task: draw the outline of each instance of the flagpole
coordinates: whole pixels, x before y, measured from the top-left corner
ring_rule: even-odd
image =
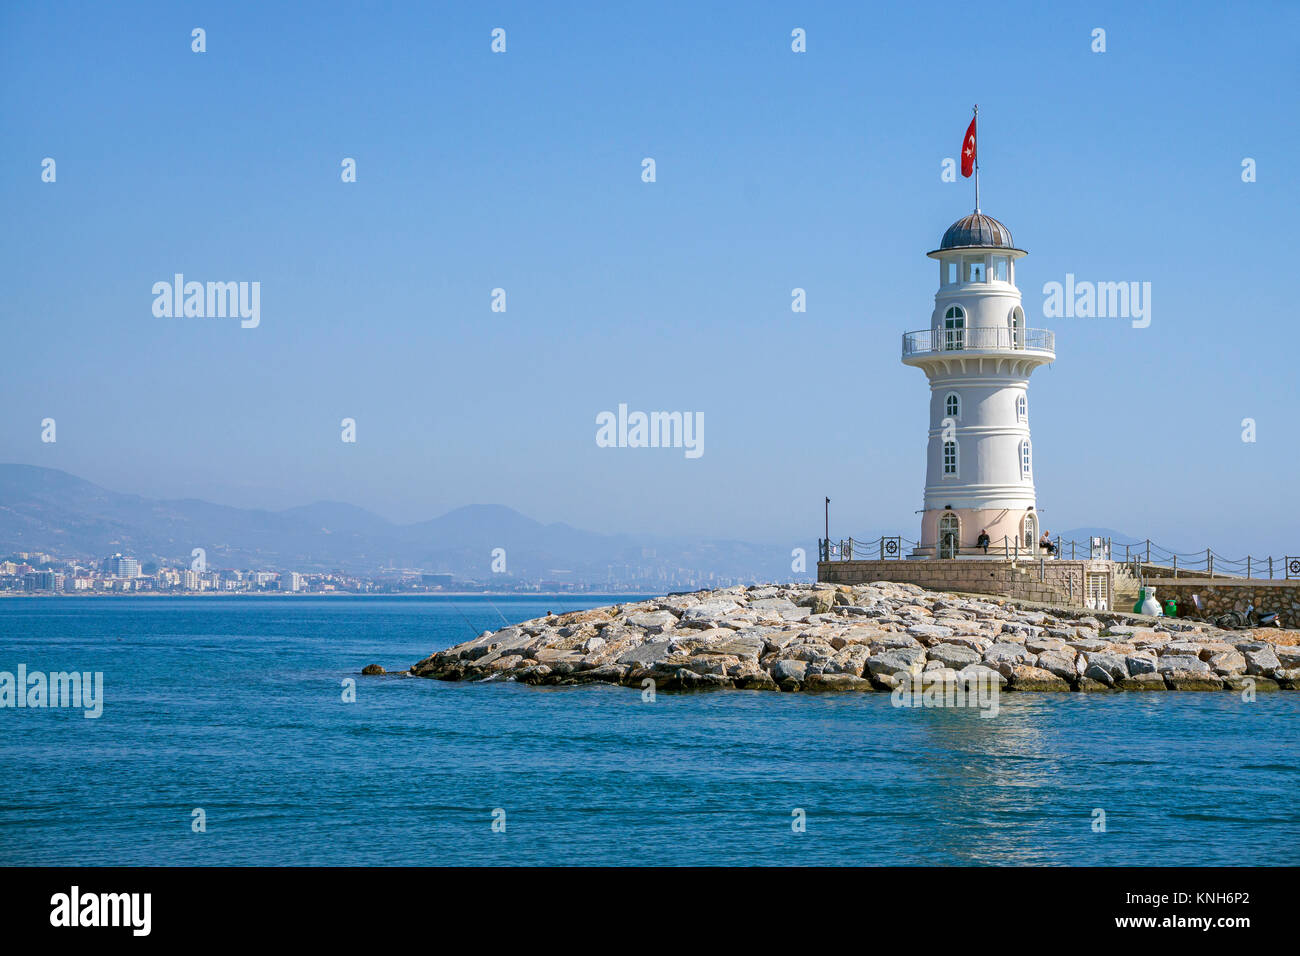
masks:
[[[975,180],[975,190],[976,196],[975,213],[980,214],[979,166],[978,155],[978,131],[977,127],[978,111],[978,104],[974,104],[974,120],[976,124],[976,137],[974,164]]]

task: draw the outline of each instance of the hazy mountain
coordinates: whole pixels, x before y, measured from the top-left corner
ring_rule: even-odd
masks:
[[[279,511],[235,508],[195,499],[161,500],[110,491],[59,470],[5,463],[0,466],[0,555],[21,551],[44,551],[63,558],[98,559],[119,550],[146,560],[188,562],[193,548],[204,547],[209,566],[345,570],[364,574],[388,567],[450,572],[464,577],[489,578],[493,549],[504,548],[508,573],[521,578],[592,582],[660,574],[667,579],[695,574],[772,580],[791,578],[789,550],[734,541],[674,540],[585,531],[560,523],[545,525],[503,505],[469,505],[424,522],[400,526],[353,504],[323,501]],[[806,546],[815,573],[815,539]]]

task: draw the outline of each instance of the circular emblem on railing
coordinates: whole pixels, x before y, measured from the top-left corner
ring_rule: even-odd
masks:
[[[1293,558],[1289,560],[1288,569],[1289,573],[1296,575],[1300,575],[1300,558]]]
[[[888,540],[885,545],[885,552],[892,555],[897,553],[899,549],[898,542],[894,540]]]

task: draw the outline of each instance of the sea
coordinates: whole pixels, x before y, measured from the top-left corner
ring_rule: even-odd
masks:
[[[87,719],[84,708],[0,708],[0,865],[350,866],[491,865],[1293,865],[1300,840],[1300,693],[1261,693],[1252,701],[1231,693],[1003,694],[994,718],[974,708],[899,708],[886,693],[823,695],[736,691],[643,694],[640,689],[604,686],[538,688],[506,682],[455,683],[399,676],[361,677],[371,662],[395,671],[480,632],[547,614],[618,603],[632,596],[233,596],[203,597],[53,597],[0,599],[0,672],[102,672],[102,713]]]

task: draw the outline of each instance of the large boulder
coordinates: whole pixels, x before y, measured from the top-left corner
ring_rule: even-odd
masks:
[[[1060,676],[1045,669],[1026,665],[1007,665],[1009,670],[1002,672],[1007,676],[1010,688],[1014,690],[1032,691],[1067,692],[1071,690],[1071,684]]]
[[[651,634],[658,634],[676,627],[678,619],[671,611],[664,610],[639,612],[628,616],[628,624],[642,629]]]
[[[1211,674],[1210,666],[1198,657],[1183,655],[1167,655],[1160,658],[1158,668],[1159,672],[1165,674],[1176,672],[1191,674],[1202,674],[1207,675]]]
[[[831,611],[834,603],[834,591],[828,590],[813,590],[795,602],[798,606],[807,607],[814,614],[823,614]]]
[[[999,665],[1005,664],[1010,666],[1023,665],[1034,665],[1037,655],[1022,645],[1010,643],[995,643],[982,654],[984,662],[995,668],[1000,669]]]
[[[1262,643],[1256,646],[1245,646],[1241,648],[1246,661],[1246,673],[1252,675],[1270,676],[1282,666],[1272,644]]]
[[[1086,665],[1083,673],[1085,677],[1109,687],[1114,686],[1115,681],[1129,676],[1129,671],[1124,657],[1116,653],[1108,651],[1096,651],[1083,654]]]
[[[982,659],[981,653],[971,647],[947,643],[941,643],[928,648],[927,655],[931,661],[939,661],[944,665],[958,670],[970,664],[977,663]]]
[[[771,668],[771,676],[779,684],[785,684],[790,682],[797,683],[802,682],[807,675],[808,663],[802,660],[781,659],[774,662]]]
[[[1038,655],[1036,666],[1056,675],[1067,681],[1074,681],[1078,675],[1072,651],[1068,655],[1064,652],[1046,651]]]
[[[681,618],[681,622],[699,626],[711,626],[721,621],[728,616],[740,610],[740,606],[732,600],[706,600],[684,610]]]

